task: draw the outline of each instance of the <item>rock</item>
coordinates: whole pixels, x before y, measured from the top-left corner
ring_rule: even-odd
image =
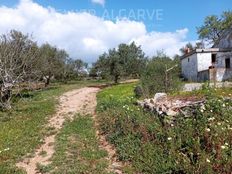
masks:
[[[170,109],[165,113],[169,116],[175,116],[179,113]]]
[[[167,94],[165,93],[156,93],[154,97],[154,102],[157,103],[166,103],[167,101]]]
[[[144,99],[144,102],[145,104],[150,103],[150,99]]]
[[[150,103],[145,103],[144,106],[144,108],[148,109],[152,111],[153,111],[154,107],[154,105]]]
[[[116,162],[115,161],[112,165],[111,163],[111,168],[114,169],[121,169],[122,168],[121,164],[120,164]]]
[[[150,99],[150,103],[155,104],[155,100],[154,99]]]
[[[174,124],[176,116],[181,113],[184,117],[185,118],[189,117],[191,115],[189,114],[188,113],[188,108],[191,108],[193,106],[201,106],[199,107],[203,110],[205,110],[205,100],[191,100],[191,97],[189,100],[183,99],[184,100],[178,99],[170,99],[169,101],[166,93],[156,93],[154,97],[155,98],[147,99],[142,100],[144,101],[139,101],[136,103],[148,111],[152,112],[156,114],[162,118],[164,118],[165,122],[168,124]],[[231,97],[230,99],[227,100],[231,100]]]
[[[145,102],[143,101],[137,101],[137,104],[142,107],[144,107]]]

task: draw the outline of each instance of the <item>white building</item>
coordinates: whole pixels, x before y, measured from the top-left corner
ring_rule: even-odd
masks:
[[[218,43],[213,46],[213,48],[205,49],[197,49],[188,53],[181,57],[181,60],[182,74],[184,78],[190,81],[208,81],[206,80],[214,81],[212,80],[221,81],[226,81],[224,80],[232,79],[232,29],[226,32],[222,37]]]

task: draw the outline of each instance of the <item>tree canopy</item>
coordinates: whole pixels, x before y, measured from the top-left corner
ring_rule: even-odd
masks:
[[[42,45],[43,46],[38,46],[36,42],[32,40],[31,36],[23,34],[24,33],[14,30],[13,30],[8,33],[0,36],[0,107],[7,109],[11,107],[10,102],[12,98],[12,93],[13,89],[19,89],[21,84],[37,82],[40,81],[45,80],[45,86],[49,85],[51,78],[58,80],[66,79],[70,77],[74,78],[80,75],[82,71],[87,64],[80,60],[74,60],[70,59],[66,51],[58,48],[47,43]]]
[[[199,34],[199,38],[203,40],[205,40],[211,43],[215,43],[219,40],[225,30],[231,29],[232,25],[232,11],[224,11],[221,16],[212,15],[206,17],[203,25],[197,28],[197,33]]]
[[[117,49],[111,49],[106,53],[102,54],[97,61],[93,66],[91,72],[95,72],[95,73],[103,78],[112,78],[116,84],[121,77],[134,77],[136,78],[140,76],[142,71],[146,65],[147,59],[145,55],[140,46],[136,46],[136,45],[133,41],[130,45],[124,44],[120,44]]]

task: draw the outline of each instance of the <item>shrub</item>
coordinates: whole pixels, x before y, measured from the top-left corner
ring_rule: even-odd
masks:
[[[179,63],[176,61],[172,60],[164,55],[161,57],[156,57],[151,60],[147,65],[141,77],[141,80],[142,86],[146,96],[150,96],[153,95],[158,92],[168,92],[177,91],[180,87],[180,80],[179,75],[180,77],[179,70]],[[166,71],[171,68],[171,70],[167,72]]]
[[[135,97],[139,98],[143,96],[143,90],[141,86],[136,86],[134,90],[135,96]]]

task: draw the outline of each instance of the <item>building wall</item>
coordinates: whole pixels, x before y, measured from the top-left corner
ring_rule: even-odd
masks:
[[[183,74],[184,78],[188,79],[190,81],[197,81],[197,54],[194,54],[181,60],[182,72],[182,76]]]
[[[217,53],[217,62],[216,67],[219,68],[225,68],[225,60],[226,58],[230,58],[230,66],[232,69],[232,52],[221,52]]]
[[[212,61],[211,57],[212,53],[197,53],[197,57],[198,63],[197,61],[198,65],[198,70],[196,71],[200,72],[203,71],[208,70],[211,65],[212,67]]]
[[[217,74],[216,72],[216,77],[217,81],[225,81],[231,79],[232,79],[232,69],[218,68],[216,70]]]
[[[221,52],[217,54],[217,62],[216,66],[217,72],[217,81],[224,81],[230,79],[232,79],[232,52]],[[230,58],[230,67],[231,67],[230,69],[226,69],[225,66],[226,66],[225,63],[225,59],[228,59],[226,58]]]
[[[209,70],[203,70],[205,71],[198,72],[198,81],[200,82],[204,82],[209,80],[210,78]]]
[[[212,56],[213,52],[206,53],[196,53],[190,56],[185,58],[181,60],[182,68],[182,73],[184,77],[190,81],[197,81],[201,82],[203,81],[212,80],[216,78],[217,81],[224,81],[230,79],[232,79],[232,52],[217,52],[215,68],[216,68],[216,73],[212,73],[215,71],[209,71],[209,67],[212,66]],[[226,69],[225,66],[225,59],[228,59],[226,58],[230,58],[230,69]]]

